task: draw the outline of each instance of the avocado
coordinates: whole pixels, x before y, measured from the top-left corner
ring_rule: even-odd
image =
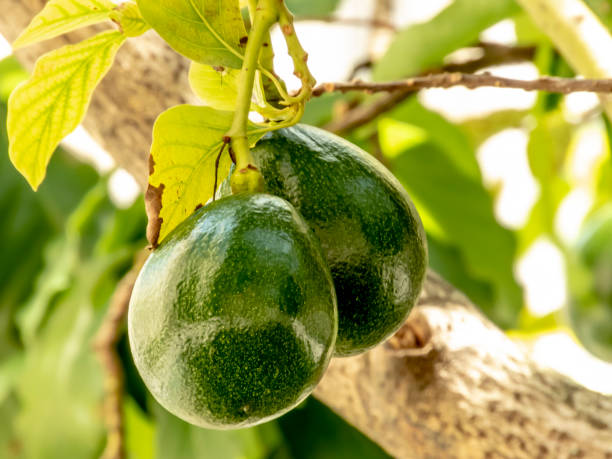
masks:
[[[360,353],[376,345],[394,333],[405,320],[418,297],[426,274],[427,262],[426,238],[420,218],[408,194],[395,177],[372,156],[341,138],[317,128],[304,125],[297,125],[268,134],[252,150],[255,163],[263,175],[267,191],[289,201],[304,218],[320,242],[334,281],[338,303],[339,329],[336,345],[336,355],[345,356]]]
[[[278,197],[264,194],[243,193],[218,200],[198,210],[174,230],[148,258],[135,284],[128,312],[128,334],[134,361],[147,387],[160,404],[176,416],[201,427],[225,429],[251,426],[275,418],[294,407],[309,395],[322,376],[332,355],[337,331],[337,310],[333,283],[318,243],[301,217],[289,203]]]

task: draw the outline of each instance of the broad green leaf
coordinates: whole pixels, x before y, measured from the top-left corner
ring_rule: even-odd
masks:
[[[492,311],[497,305],[497,295],[495,282],[480,278],[474,275],[460,249],[455,245],[443,242],[437,239],[431,230],[427,235],[428,244],[429,266],[451,284],[461,291],[471,299],[473,303],[477,305],[482,309]]]
[[[22,406],[17,422],[17,429],[27,457],[93,457],[98,453],[104,431],[98,405],[103,395],[103,373],[91,347],[91,341],[99,325],[99,315],[95,311],[90,297],[93,286],[102,273],[108,269],[109,260],[102,259],[81,264],[78,275],[74,280],[73,288],[59,299],[45,328],[27,348],[25,365],[18,388],[18,395]]]
[[[240,70],[230,68],[216,67],[200,64],[196,62],[192,62],[189,73],[189,80],[191,87],[197,96],[202,100],[205,105],[218,110],[225,111],[235,111],[238,88],[238,79]],[[265,98],[263,94],[263,89],[259,72],[256,72],[256,77],[252,99],[252,103],[259,106],[265,106]]]
[[[482,144],[484,141],[493,135],[509,128],[518,128],[522,126],[529,111],[509,109],[495,112],[479,118],[474,118],[463,121],[459,124],[470,140],[471,145],[475,148]]]
[[[50,0],[39,14],[35,16],[28,26],[13,43],[14,49],[30,45],[37,42],[49,39],[73,30],[107,20],[115,5],[111,0]]]
[[[326,93],[319,97],[315,97],[308,101],[305,107],[305,111],[300,121],[302,123],[317,126],[321,126],[332,120],[336,104],[347,104],[353,99],[352,95],[337,93]]]
[[[158,189],[162,188],[161,207],[160,215],[162,222],[159,238],[160,243],[169,232],[212,197],[215,177],[215,161],[223,145],[223,138],[231,126],[233,113],[220,111],[205,107],[182,105],[170,109],[159,116],[154,126],[151,156],[154,163],[154,169],[149,179],[149,184]],[[226,150],[220,160],[218,173],[219,185],[230,171],[231,160]],[[262,135],[249,135],[249,143],[254,144]]]
[[[101,415],[104,375],[91,343],[118,282],[130,265],[137,247],[142,247],[142,243],[135,245],[130,230],[112,244],[103,241],[110,229],[114,234],[114,222],[126,211],[114,209],[108,198],[106,182],[102,181],[90,192],[72,215],[64,237],[76,244],[79,260],[71,270],[69,287],[49,301],[46,319],[25,344],[25,362],[16,389],[21,408],[16,423],[16,432],[25,457],[63,458],[68,457],[98,457],[103,446],[105,432]],[[132,214],[137,221],[142,222],[142,208],[139,214]],[[51,258],[47,265],[59,263]]]
[[[544,234],[555,239],[555,218],[560,204],[570,190],[570,185],[563,176],[567,154],[571,140],[576,128],[566,120],[560,108],[551,112],[546,112],[537,117],[537,126],[531,131],[528,147],[528,156],[530,168],[540,187],[540,195],[538,200],[531,211],[528,221],[519,232],[519,254],[524,251],[540,236]]]
[[[237,0],[138,0],[138,5],[144,18],[175,50],[192,60],[204,64],[237,68],[241,67],[243,54],[241,41],[247,34]]]
[[[273,453],[282,445],[283,439],[276,422],[270,422],[256,427],[234,430],[212,430],[200,428],[187,423],[174,416],[155,403],[153,407],[153,411],[156,422],[156,431],[157,435],[156,448],[158,458],[211,459],[262,459],[273,457]]]
[[[33,189],[37,189],[45,176],[47,165],[55,149],[61,140],[76,128],[83,118],[90,101],[93,91],[112,65],[115,55],[125,38],[123,33],[113,31],[100,34],[78,44],[66,46],[45,55],[37,61],[33,74],[30,79],[16,88],[10,96],[7,126],[10,144],[9,155],[15,166],[29,182]]]
[[[408,191],[421,215],[426,230],[440,244],[448,248],[455,247],[460,255],[470,279],[492,285],[494,290],[494,304],[482,304],[483,310],[500,325],[507,327],[515,325],[518,313],[522,306],[522,293],[513,275],[513,265],[516,249],[516,239],[513,233],[499,225],[494,216],[492,199],[482,182],[473,151],[465,137],[461,140],[461,130],[449,124],[442,129],[443,121],[434,116],[424,116],[424,110],[414,99],[388,114],[396,123],[380,123],[381,129],[396,129],[397,123],[413,124],[426,131],[428,137],[425,141],[409,145],[404,151],[389,158],[391,169]],[[380,140],[397,137],[392,133],[387,133],[380,131]],[[388,147],[384,142],[380,142],[384,153]]]
[[[34,340],[35,335],[45,317],[54,297],[67,290],[70,286],[73,279],[74,270],[78,263],[78,246],[73,238],[66,238],[62,237],[54,241],[47,246],[45,252],[45,267],[34,284],[34,294],[22,307],[14,320],[19,328],[21,340],[26,344]]]
[[[141,35],[151,28],[145,21],[140,12],[138,5],[135,3],[129,2],[125,2],[115,8],[110,15],[110,19],[118,24],[123,34],[129,37],[135,37]]]
[[[465,174],[477,180],[481,179],[480,169],[476,159],[474,150],[464,133],[453,124],[440,115],[423,107],[414,97],[400,106],[380,121],[384,124],[389,122],[391,129],[379,129],[381,142],[385,145],[385,154],[395,156],[409,147],[425,141],[426,140],[437,144],[442,150],[453,153],[448,155],[450,160]],[[395,131],[395,138],[386,138]],[[407,131],[410,131],[410,139],[406,139]],[[397,135],[405,137],[398,140]],[[409,140],[409,144],[401,143]],[[399,152],[397,146],[401,147]]]
[[[481,31],[520,10],[513,0],[456,0],[429,22],[413,25],[399,32],[387,52],[374,68],[374,78],[379,81],[402,78],[415,75],[442,64],[444,57],[455,50],[472,44],[477,41]]]
[[[530,17],[525,11],[522,11],[515,15],[513,19],[518,45],[532,45],[537,44],[544,45],[542,44],[550,45],[550,40],[533,22]]]
[[[286,0],[286,4],[292,13],[298,16],[319,16],[331,14],[337,7],[339,3],[339,0]]]

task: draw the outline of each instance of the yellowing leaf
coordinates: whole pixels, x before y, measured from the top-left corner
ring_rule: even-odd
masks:
[[[162,220],[158,241],[160,242],[178,225],[212,197],[215,177],[215,161],[223,145],[223,138],[231,126],[233,113],[215,110],[207,107],[181,105],[167,110],[158,117],[153,130],[153,142],[151,153],[154,168],[149,180],[149,185],[162,190],[159,216]],[[229,173],[231,162],[228,152],[224,151],[219,164],[218,176],[221,181]],[[249,142],[253,144],[264,134],[249,134]],[[251,131],[256,127],[252,124]]]
[[[138,5],[145,20],[178,52],[192,60],[205,64],[237,68],[241,68],[244,43],[240,43],[247,35],[237,0],[138,0]]]
[[[14,50],[40,41],[46,40],[70,31],[107,20],[115,5],[111,0],[50,0],[39,14],[35,16],[29,25],[14,42],[13,46]]]
[[[78,44],[66,46],[44,55],[37,62],[32,76],[14,90],[9,99],[7,129],[10,143],[9,156],[17,170],[28,180],[32,188],[36,190],[44,178],[47,165],[56,147],[63,138],[75,129],[82,120],[90,101],[93,91],[112,65],[116,53],[125,39],[124,35],[116,31],[102,33]]]
[[[117,23],[124,34],[129,37],[135,37],[141,35],[151,28],[144,20],[136,3],[127,2],[119,5],[110,15],[110,19]]]
[[[213,108],[224,111],[234,111],[236,108],[236,103],[238,88],[238,78],[240,74],[240,70],[236,69],[210,66],[192,62],[189,73],[189,80],[191,87],[198,97],[202,100],[204,104]],[[257,105],[261,106],[265,106],[265,100],[261,80],[260,73],[256,71],[256,77],[253,94],[252,102]]]

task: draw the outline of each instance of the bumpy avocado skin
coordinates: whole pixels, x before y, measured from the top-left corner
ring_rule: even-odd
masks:
[[[390,172],[372,156],[341,138],[320,129],[304,125],[298,125],[291,128],[276,131],[260,141],[253,150],[254,159],[263,174],[268,192],[281,197],[292,203],[318,237],[332,274],[337,295],[339,315],[339,331],[336,343],[336,354],[342,356],[357,354],[375,346],[396,331],[406,318],[416,301],[426,274],[427,260],[426,238],[420,218],[406,191]]]
[[[277,197],[263,194],[242,194],[224,198],[201,209],[176,228],[151,255],[142,270],[135,285],[128,313],[128,332],[134,361],[146,385],[161,405],[180,418],[202,427],[222,429],[244,427],[260,423],[281,415],[301,402],[314,388],[327,366],[333,350],[337,327],[337,310],[333,284],[318,243],[301,217],[289,203]]]

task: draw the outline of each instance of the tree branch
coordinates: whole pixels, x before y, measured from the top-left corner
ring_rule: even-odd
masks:
[[[431,271],[418,305],[400,331],[388,341],[369,352],[355,357],[334,359],[322,381],[315,390],[315,396],[380,444],[395,458],[612,458],[612,398],[588,390],[553,371],[541,367],[530,358],[529,349],[512,341],[489,321],[461,294]]]
[[[543,77],[533,80],[520,80],[496,76],[489,73],[476,74],[454,73],[440,73],[397,81],[377,83],[358,81],[347,83],[325,83],[317,86],[313,92],[313,96],[320,96],[325,93],[359,91],[368,93],[389,92],[412,92],[432,88],[448,88],[456,86],[463,86],[469,89],[484,87],[511,88],[520,89],[527,91],[542,91],[566,94],[583,91],[607,94],[612,92],[612,79],[581,79],[550,77]]]
[[[535,48],[530,46],[516,47],[481,42],[477,45],[482,51],[482,56],[465,62],[448,64],[438,69],[431,70],[426,74],[435,74],[447,72],[471,73],[486,67],[532,60],[535,54]],[[338,119],[333,120],[324,127],[325,129],[338,134],[348,132],[371,121],[381,114],[389,111],[412,95],[414,91],[409,88],[389,93],[368,104],[358,105]],[[358,70],[369,65],[368,63],[363,63],[354,69],[351,75],[355,75]]]
[[[122,363],[116,351],[116,346],[119,341],[124,324],[133,287],[139,272],[149,253],[148,251],[142,251],[137,256],[133,267],[119,282],[100,328],[94,339],[93,346],[105,370],[104,386],[105,390],[104,411],[104,418],[107,430],[107,440],[105,448],[101,457],[105,459],[121,459],[125,457],[124,438],[123,405],[124,377]]]

